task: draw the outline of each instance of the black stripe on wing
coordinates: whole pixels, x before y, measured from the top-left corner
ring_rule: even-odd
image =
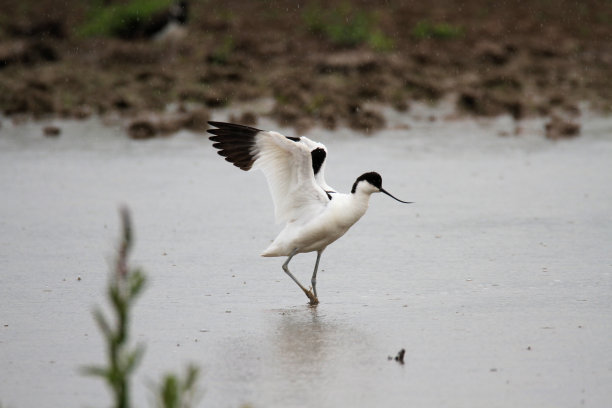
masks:
[[[318,174],[324,162],[326,157],[326,153],[324,149],[320,148],[317,148],[311,151],[311,152],[313,171],[315,175]]]
[[[255,136],[262,130],[247,126],[222,122],[208,121],[210,125],[216,127],[216,129],[208,129],[207,132],[213,135],[208,138],[214,142],[213,147],[219,150],[218,154],[226,158],[225,160],[246,171],[250,170],[255,161]],[[290,137],[286,138],[298,143],[300,138]]]

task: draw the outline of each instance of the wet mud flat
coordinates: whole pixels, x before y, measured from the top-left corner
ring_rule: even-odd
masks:
[[[146,344],[146,355],[134,381],[136,403],[145,407],[149,394],[147,386],[165,371],[177,371],[189,361],[202,367],[203,406],[376,406],[503,406],[606,407],[612,398],[611,300],[612,266],[609,256],[612,156],[611,121],[586,112],[582,137],[553,143],[541,137],[543,119],[525,120],[523,137],[492,137],[515,126],[510,116],[489,120],[421,121],[384,110],[390,128],[369,138],[355,138],[347,127],[330,134],[320,128],[307,136],[323,141],[330,151],[326,180],[340,191],[348,191],[357,174],[374,169],[383,175],[383,186],[416,203],[405,207],[378,195],[372,198],[369,212],[348,234],[326,250],[318,277],[319,306],[309,308],[303,295],[281,270],[282,259],[257,257],[278,231],[263,175],[243,173],[218,158],[206,137],[182,130],[172,138],[137,141],[125,138],[122,129],[104,126],[96,119],[56,123],[65,130],[59,138],[45,138],[37,121],[3,128],[0,138],[0,310],[0,397],[7,406],[108,406],[107,390],[97,380],[79,375],[78,366],[103,361],[103,344],[91,315],[93,304],[102,304],[109,263],[119,231],[117,206],[124,203],[132,208],[136,237],[134,263],[146,269],[150,283],[134,312],[134,341]],[[315,256],[299,255],[292,262],[293,272],[302,279],[309,277]],[[413,114],[434,115],[427,106],[413,106]],[[232,112],[217,112],[214,120],[226,120]],[[393,359],[404,348],[403,365]],[[261,127],[273,126],[265,118]]]
[[[331,129],[347,126],[367,134],[388,126],[379,106],[391,106],[401,112],[409,111],[415,101],[435,101],[450,94],[456,95],[456,104],[467,115],[488,116],[508,113],[517,119],[534,116],[550,117],[552,139],[580,134],[579,101],[589,101],[592,108],[610,112],[612,97],[611,25],[612,7],[608,1],[585,1],[531,2],[527,5],[513,1],[492,3],[484,0],[474,0],[457,4],[448,1],[418,2],[387,1],[383,8],[367,2],[246,2],[191,2],[186,34],[167,41],[157,41],[137,35],[89,37],[82,34],[82,27],[95,12],[82,2],[26,2],[7,0],[6,8],[15,12],[0,25],[0,110],[12,118],[55,116],[83,119],[93,114],[118,115],[136,121],[129,126],[132,137],[143,138],[185,129],[202,130],[211,109],[261,98],[274,100],[270,110],[264,113],[248,111],[233,120],[252,125],[262,116],[271,117],[282,125],[304,130],[316,125]],[[179,108],[164,116],[170,102]]]

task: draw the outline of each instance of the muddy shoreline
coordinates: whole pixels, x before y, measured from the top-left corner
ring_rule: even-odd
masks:
[[[580,102],[587,101],[591,108],[605,113],[612,111],[612,4],[602,1],[568,2],[532,2],[527,5],[512,1],[495,4],[482,0],[471,0],[460,7],[447,0],[425,4],[390,1],[384,8],[362,1],[300,4],[293,2],[190,2],[188,25],[181,35],[161,40],[142,38],[84,37],[76,33],[90,11],[80,1],[27,3],[21,7],[11,0],[8,5],[16,14],[0,23],[0,110],[12,120],[48,117],[85,118],[91,115],[119,115],[127,121],[128,134],[142,139],[184,128],[203,130],[211,109],[262,98],[271,98],[274,102],[268,114],[282,125],[304,130],[316,125],[331,129],[343,125],[368,134],[386,126],[385,119],[375,105],[390,105],[400,111],[408,111],[414,101],[434,102],[450,94],[455,95],[458,112],[468,115],[487,116],[509,114],[518,119],[536,115],[550,118],[545,134],[550,138],[571,137],[580,134]],[[328,30],[339,14],[349,26],[360,19],[371,34],[362,41],[340,43]],[[246,111],[237,121],[256,125],[258,113]],[[168,113],[168,104],[178,107]]]

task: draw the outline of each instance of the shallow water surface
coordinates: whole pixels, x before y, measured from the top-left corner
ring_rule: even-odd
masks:
[[[525,122],[522,137],[498,137],[497,132],[513,126],[507,118],[478,122],[467,120],[429,122],[390,114],[392,128],[371,137],[355,136],[345,129],[333,134],[313,130],[308,136],[325,142],[330,151],[326,180],[340,191],[348,191],[357,175],[374,169],[382,174],[384,187],[399,198],[416,202],[407,206],[375,194],[365,217],[323,254],[318,282],[320,306],[308,308],[306,298],[281,269],[283,259],[258,257],[281,227],[274,225],[272,205],[262,173],[244,173],[218,158],[205,136],[182,132],[171,138],[137,142],[125,138],[120,129],[102,126],[96,121],[61,123],[63,134],[57,139],[43,138],[40,123],[13,126],[4,121],[0,141],[0,402],[10,407],[73,406],[109,406],[109,395],[101,382],[78,374],[80,365],[103,362],[103,344],[91,316],[92,306],[105,303],[103,292],[118,233],[117,207],[124,202],[132,209],[137,242],[132,262],[145,268],[150,284],[135,309],[133,339],[146,345],[146,355],[134,381],[134,398],[140,407],[150,401],[150,384],[159,381],[163,371],[179,371],[189,361],[202,367],[203,406],[226,407],[380,406],[459,407],[608,407],[612,398],[612,257],[612,120],[585,116],[581,138],[553,143],[541,137],[541,120]],[[309,281],[315,254],[294,257],[291,270],[305,283]],[[405,366],[388,359],[405,347]]]

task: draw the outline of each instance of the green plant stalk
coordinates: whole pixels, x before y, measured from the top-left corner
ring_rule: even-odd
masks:
[[[121,209],[121,215],[123,235],[115,266],[115,270],[110,279],[107,293],[115,319],[112,325],[109,320],[99,308],[94,310],[94,317],[107,343],[108,366],[93,366],[85,368],[85,373],[104,378],[111,389],[114,397],[114,407],[119,408],[128,408],[130,404],[130,376],[138,364],[145,349],[141,346],[137,346],[132,349],[129,348],[129,316],[136,299],[144,287],[145,281],[145,275],[138,269],[129,269],[127,263],[132,245],[132,232],[129,213],[126,209]]]
[[[146,281],[144,273],[139,269],[129,268],[128,259],[132,248],[133,238],[129,212],[124,208],[120,210],[122,230],[122,237],[113,271],[111,275],[107,290],[107,296],[113,313],[114,321],[110,321],[100,308],[96,308],[93,313],[95,319],[106,342],[107,354],[107,366],[89,366],[82,368],[85,374],[96,376],[105,380],[112,392],[114,401],[114,408],[130,408],[130,378],[142,358],[145,349],[141,344],[133,348],[129,348],[129,332],[131,311],[138,296],[142,291]],[[172,374],[166,374],[155,392],[157,399],[157,405],[161,408],[191,408],[198,395],[198,391],[196,383],[200,370],[194,365],[189,365],[183,378]]]

